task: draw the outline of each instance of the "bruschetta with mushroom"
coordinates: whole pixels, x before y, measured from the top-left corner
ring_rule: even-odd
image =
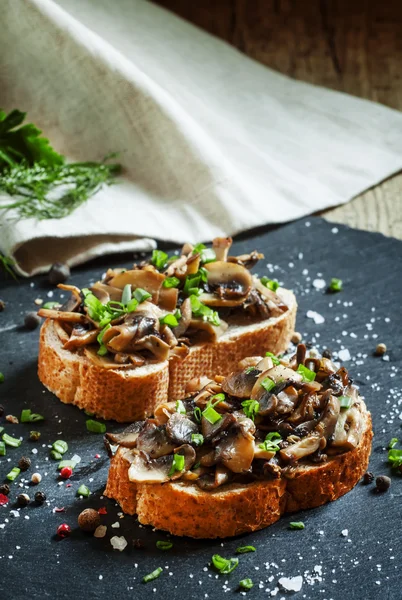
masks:
[[[371,416],[346,370],[329,359],[315,356],[311,358],[304,345],[299,345],[296,355],[286,360],[270,355],[249,358],[240,362],[237,369],[226,377],[218,376],[213,379],[202,377],[190,382],[185,399],[167,402],[158,406],[153,417],[133,424],[120,434],[107,434],[105,440],[111,456],[111,465],[105,494],[118,502],[125,513],[138,515],[139,522],[176,535],[200,538],[228,537],[263,528],[275,522],[285,513],[315,507],[338,498],[353,488],[367,469],[372,439]]]
[[[296,303],[293,293],[281,287],[276,281],[251,274],[250,269],[264,256],[255,251],[247,255],[230,256],[231,238],[216,238],[210,248],[185,244],[180,255],[171,256],[159,250],[154,251],[150,260],[135,265],[130,269],[109,269],[104,278],[86,289],[68,285],[58,285],[61,289],[71,292],[71,296],[64,305],[53,309],[41,308],[38,314],[46,319],[41,331],[39,355],[39,379],[64,402],[72,403],[103,418],[129,422],[152,415],[160,403],[184,397],[186,381],[201,373],[209,377],[231,373],[240,359],[267,351],[278,353],[286,350],[294,330]]]

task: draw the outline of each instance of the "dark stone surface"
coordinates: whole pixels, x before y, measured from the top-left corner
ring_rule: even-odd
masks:
[[[303,589],[292,597],[327,600],[349,599],[402,598],[402,586],[399,574],[402,555],[402,481],[400,475],[392,473],[392,487],[386,494],[374,494],[374,486],[358,484],[352,492],[334,503],[317,509],[286,517],[266,530],[222,542],[174,539],[174,549],[165,553],[156,549],[155,541],[167,539],[166,534],[139,527],[132,517],[118,518],[114,503],[101,497],[107,475],[108,460],[102,446],[102,436],[88,433],[85,427],[86,414],[76,408],[64,405],[42,387],[36,376],[38,331],[25,331],[21,326],[26,311],[35,309],[34,298],[46,299],[50,288],[42,278],[34,278],[34,287],[27,281],[0,280],[0,296],[8,305],[0,315],[0,368],[6,379],[0,387],[0,403],[6,407],[6,414],[20,414],[22,407],[44,415],[46,420],[32,427],[28,424],[11,425],[2,417],[0,423],[9,434],[25,438],[19,449],[7,449],[7,457],[0,457],[0,481],[25,453],[32,459],[32,468],[11,485],[10,505],[0,507],[0,590],[15,600],[29,598],[167,598],[174,600],[229,597],[238,593],[237,584],[242,578],[251,577],[256,585],[246,595],[251,598],[270,598],[280,577],[303,575]],[[235,251],[242,252],[256,248],[267,256],[257,270],[262,274],[268,274],[267,262],[276,266],[274,276],[297,293],[299,304],[297,327],[305,339],[336,351],[343,346],[351,352],[352,360],[346,363],[362,392],[373,415],[375,435],[370,469],[376,474],[391,474],[386,462],[386,447],[391,437],[400,437],[402,404],[400,372],[402,349],[401,325],[402,273],[402,242],[379,235],[356,231],[314,218],[297,222],[271,232],[243,239],[235,244]],[[49,459],[49,444],[61,438],[70,444],[66,459],[77,452],[82,459],[70,481],[72,487],[58,486],[57,463]],[[82,508],[106,506],[108,514],[101,519],[109,526],[106,537],[100,540],[77,529],[77,517]],[[26,490],[32,498],[36,490],[45,490],[49,503],[20,508],[18,519],[10,515],[16,497],[22,490],[18,483],[36,471],[43,475],[42,483]],[[239,567],[229,576],[217,576],[208,566],[214,552],[230,558],[238,545],[253,544],[257,553],[241,555]],[[108,264],[129,265],[132,257],[97,260],[86,266],[74,269],[70,282],[81,286],[100,275]],[[344,291],[333,296],[312,287],[312,280],[322,278],[328,282],[332,276],[344,280]],[[124,535],[130,544],[123,553],[113,550],[109,542],[111,535]],[[61,522],[69,523],[74,531],[69,539],[60,540],[54,535]],[[142,577],[159,566],[163,567],[163,575],[153,583],[142,584]],[[378,341],[387,343],[389,361],[372,355]],[[76,499],[76,491],[81,483],[87,484],[94,494],[87,500]],[[325,322],[319,325],[305,315],[310,309],[325,317]],[[305,521],[305,531],[289,531],[288,524],[295,520]],[[42,431],[40,443],[27,442],[31,428]],[[132,541],[139,537],[146,547],[140,550],[133,547]],[[53,513],[54,507],[65,507],[66,513]],[[275,597],[282,598],[292,594],[279,591]],[[117,530],[110,527],[114,522],[121,524]],[[109,429],[119,429],[113,424],[108,424]],[[230,592],[224,592],[226,582]]]

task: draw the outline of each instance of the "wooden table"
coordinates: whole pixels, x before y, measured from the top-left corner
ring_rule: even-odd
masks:
[[[402,110],[402,0],[387,0],[383,3],[376,0],[195,0],[155,0],[160,4],[234,45],[251,57],[268,66],[292,77],[379,102],[396,109]],[[402,239],[402,174],[398,174],[360,195],[347,204],[323,212],[322,216],[329,220],[372,231],[377,231]]]

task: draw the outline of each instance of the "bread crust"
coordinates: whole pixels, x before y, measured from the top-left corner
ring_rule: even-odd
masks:
[[[119,422],[130,422],[143,419],[153,414],[155,409],[160,403],[185,397],[185,384],[194,377],[204,375],[211,377],[218,375],[227,375],[237,368],[238,362],[247,356],[264,354],[268,350],[277,353],[285,351],[288,346],[294,330],[297,306],[295,297],[292,292],[282,289],[281,296],[288,305],[289,310],[281,315],[251,326],[232,327],[215,343],[193,346],[184,361],[176,358],[159,363],[131,369],[105,369],[94,364],[81,353],[64,350],[52,320],[46,320],[42,326],[39,345],[38,375],[41,382],[63,402],[74,404],[105,419],[115,420]]]
[[[193,484],[184,482],[170,482],[163,484],[137,484],[128,480],[129,451],[120,447],[111,462],[105,495],[116,500],[126,514],[137,514],[140,523],[168,531],[174,535],[198,538],[225,538],[261,529],[277,521],[283,514],[319,506],[342,496],[353,488],[367,469],[373,433],[370,412],[365,412],[365,427],[359,444],[355,449],[334,457],[321,464],[300,465],[287,477],[266,481],[258,481],[245,485],[233,484],[223,486],[212,492],[203,491]]]

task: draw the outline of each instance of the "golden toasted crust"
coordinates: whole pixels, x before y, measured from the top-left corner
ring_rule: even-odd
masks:
[[[169,374],[167,361],[138,368],[122,370],[105,369],[94,364],[83,355],[64,350],[57,334],[52,320],[46,320],[41,329],[39,349],[38,374],[40,381],[63,402],[74,404],[105,419],[112,419],[121,422],[135,421],[153,414],[156,406],[167,399]]]
[[[250,355],[263,355],[267,350],[277,353],[283,352],[288,346],[294,330],[297,304],[293,293],[281,288],[281,296],[290,309],[277,318],[272,318],[257,324],[248,326],[231,327],[216,343],[205,344],[192,347],[189,354],[184,360],[174,359],[160,363],[132,369],[106,369],[96,366],[81,353],[64,350],[51,320],[46,320],[42,327],[40,337],[38,375],[41,382],[63,402],[72,403],[103,418],[124,422],[131,422],[152,415],[156,406],[163,402],[183,398],[185,394],[185,384],[195,376],[205,375],[211,377],[215,375],[227,375],[237,368],[238,361]]]
[[[367,469],[371,448],[372,430],[370,413],[365,412],[365,427],[359,446],[353,450],[332,458],[322,464],[296,467],[291,476],[269,481],[258,481],[247,485],[229,484],[211,492],[202,491],[196,485],[189,483],[171,482],[163,484],[134,484],[128,480],[129,452],[121,447],[112,460],[105,495],[115,499],[127,514],[137,514],[140,523],[166,530],[175,535],[202,538],[228,537],[261,529],[275,522],[285,513],[316,507],[340,497],[352,489]]]

